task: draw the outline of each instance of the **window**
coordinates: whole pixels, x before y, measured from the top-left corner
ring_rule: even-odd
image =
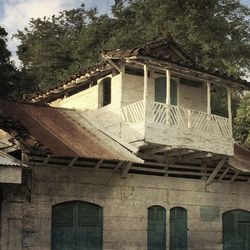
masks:
[[[153,206],[149,208],[148,209],[148,243],[148,250],[165,250],[166,248],[166,211],[163,207],[159,206]]]
[[[250,212],[242,210],[233,210],[224,213],[222,218],[223,222],[223,250],[249,250],[250,248]]]
[[[104,79],[99,83],[99,107],[102,107],[107,105],[111,103],[111,78],[109,77]]]
[[[183,208],[179,207],[175,207],[170,210],[170,250],[187,250],[187,210]]]
[[[157,102],[166,103],[166,77],[159,77],[155,79],[155,101]],[[177,105],[177,82],[173,79],[171,79],[170,94],[170,99],[171,105]]]
[[[228,104],[227,93],[227,89],[224,87],[213,84],[211,86],[211,113],[216,115],[224,117],[228,117]]]
[[[83,249],[91,249],[100,250],[102,249],[103,217],[103,212],[102,207],[97,205],[85,202],[78,201],[74,201],[56,205],[52,207],[52,229],[51,250],[60,250]]]

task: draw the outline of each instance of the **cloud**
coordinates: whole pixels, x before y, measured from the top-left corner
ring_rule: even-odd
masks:
[[[19,0],[3,0],[1,3],[0,25],[6,29],[9,34],[9,38],[8,47],[12,52],[14,61],[19,65],[20,64],[15,53],[17,47],[19,43],[16,39],[11,39],[11,36],[17,32],[17,30],[22,30],[27,27],[30,19],[35,18],[47,16],[48,17],[61,11],[67,9],[75,8],[80,6],[83,1],[86,7],[97,7],[100,13],[106,13],[110,12],[110,7],[114,0],[100,0],[102,1],[89,0],[81,1],[83,0]]]

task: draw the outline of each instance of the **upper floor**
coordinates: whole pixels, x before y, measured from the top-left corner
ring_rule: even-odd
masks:
[[[38,95],[32,97],[34,102],[45,101],[56,107],[71,108],[80,110],[101,129],[118,138],[136,147],[141,152],[149,152],[159,154],[167,154],[174,150],[181,150],[185,153],[203,152],[207,155],[212,154],[233,155],[233,148],[231,98],[231,94],[234,89],[249,89],[249,85],[244,81],[200,66],[195,60],[172,41],[164,39],[131,50],[106,52],[102,54],[104,63],[86,70],[60,86]]]

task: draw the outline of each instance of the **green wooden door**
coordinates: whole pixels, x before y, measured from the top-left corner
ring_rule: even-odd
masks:
[[[159,206],[153,206],[148,209],[148,243],[148,250],[165,250],[166,248],[166,213],[165,209]]]
[[[157,102],[166,103],[166,77],[159,77],[155,79],[155,101]],[[171,101],[171,105],[177,105],[177,83],[175,80],[171,79],[170,96]]]
[[[227,212],[223,214],[223,249],[226,250],[250,250],[250,212],[242,210],[233,210]]]
[[[101,207],[94,204],[78,201],[64,203],[53,206],[52,211],[52,238],[51,240],[52,250],[102,250],[102,230],[103,212]]]
[[[175,207],[170,210],[170,250],[187,250],[187,213],[186,209],[179,207]]]

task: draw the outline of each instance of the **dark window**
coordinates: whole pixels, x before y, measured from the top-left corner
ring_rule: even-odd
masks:
[[[155,79],[155,101],[157,102],[166,103],[166,77],[159,77]],[[170,99],[171,105],[177,105],[177,82],[173,79],[171,79],[170,94]]]
[[[52,207],[52,237],[51,242],[52,250],[62,250],[89,249],[102,250],[102,239],[103,229],[102,225],[103,221],[103,211],[101,207],[97,205],[85,202],[77,201],[69,202],[56,205]]]
[[[170,250],[187,250],[187,210],[183,208],[179,207],[175,207],[170,210]]]
[[[227,94],[227,90],[225,87],[212,84],[211,87],[211,113],[216,115],[224,117],[228,117],[228,103]]]
[[[165,250],[166,248],[166,211],[163,207],[157,206],[153,206],[149,208],[148,209],[148,235],[147,240],[148,246],[148,250]]]
[[[242,210],[233,210],[224,213],[223,216],[223,250],[249,250],[250,248],[250,212]]]
[[[100,107],[106,106],[107,105],[111,103],[111,78],[110,77],[103,79],[100,83],[99,85],[100,89],[100,96],[99,94],[100,98]]]

